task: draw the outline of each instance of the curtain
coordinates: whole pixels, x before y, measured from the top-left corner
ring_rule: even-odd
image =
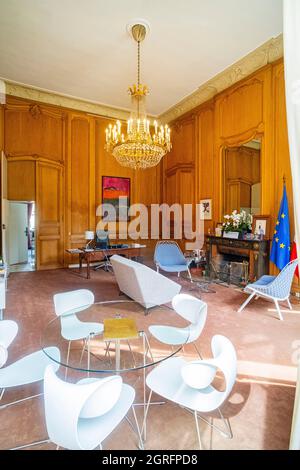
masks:
[[[285,78],[286,90],[286,99],[289,145],[293,187],[294,212],[295,222],[295,235],[297,246],[298,257],[300,257],[300,0],[284,0],[283,5],[283,27],[284,49]],[[294,408],[293,421],[290,442],[290,449],[300,449],[300,362],[298,365],[298,374],[297,387]]]

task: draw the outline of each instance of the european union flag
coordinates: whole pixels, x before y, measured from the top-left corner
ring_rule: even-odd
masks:
[[[280,207],[272,241],[272,245],[270,259],[280,270],[283,269],[290,260],[290,227],[289,222],[288,203],[285,184],[284,187],[283,194]]]

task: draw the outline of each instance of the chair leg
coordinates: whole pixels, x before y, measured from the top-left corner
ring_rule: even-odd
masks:
[[[82,360],[86,345],[86,337],[83,343],[83,346],[80,358],[79,365],[81,365]]]
[[[41,394],[38,394],[31,396],[18,400],[0,406],[0,410],[16,404],[26,401],[31,399],[36,398],[43,395],[43,393],[39,393]]]
[[[88,351],[87,366],[87,372],[88,370],[87,374],[89,378],[90,372],[90,334],[87,339],[87,347]]]
[[[2,400],[5,390],[5,388],[3,388],[1,392],[0,398],[0,402]]]
[[[193,343],[192,343],[197,352],[197,353],[199,356],[202,361],[203,359],[203,358],[198,348],[195,343],[194,341]]]
[[[20,450],[31,447],[38,445],[40,445],[45,443],[49,443],[51,442],[48,438],[47,440],[43,440],[34,442],[29,444],[27,444],[13,448],[9,449],[12,450]]]
[[[144,441],[146,441],[146,425],[147,417],[151,400],[152,395],[153,391],[151,389],[148,400],[146,407],[144,405],[144,419],[142,424],[142,428],[140,432],[142,437],[143,435],[144,437]]]
[[[65,380],[66,380],[68,372],[69,357],[70,353],[71,341],[69,341],[68,344],[67,358],[65,370]]]
[[[189,267],[187,269],[190,280],[191,284],[193,282],[191,274]]]
[[[127,340],[127,342],[130,352],[131,353],[134,365],[135,367],[136,365],[135,357],[130,344],[129,340]]]
[[[196,426],[198,441],[200,450],[202,450],[203,447],[202,446],[201,436],[200,433],[198,420],[197,411],[194,411],[195,422]]]
[[[152,352],[148,338],[146,334],[147,333],[144,333],[147,346],[146,353],[147,354],[149,350],[150,356],[152,361],[154,361],[154,360]]]
[[[246,300],[241,306],[238,310],[238,313],[240,313],[248,304],[256,294],[253,291],[253,293],[249,295],[249,296]]]
[[[290,310],[292,310],[292,306],[290,301],[288,297],[287,302],[288,306]]]
[[[140,429],[137,418],[136,413],[134,407],[134,405],[133,404],[131,408],[134,417],[136,429],[128,417],[127,415],[125,418],[126,420],[130,426],[134,433],[138,435],[139,443],[138,442],[138,447],[140,450],[144,450],[144,445],[141,434]]]
[[[277,299],[274,299],[274,301],[276,308],[278,314],[281,321],[283,321],[283,319],[280,308],[279,304]]]
[[[159,273],[159,267],[157,265],[157,273]]]

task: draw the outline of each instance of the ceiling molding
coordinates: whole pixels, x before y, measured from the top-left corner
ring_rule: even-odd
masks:
[[[194,92],[160,115],[158,118],[164,122],[170,122],[212,98],[219,93],[245,78],[264,66],[277,60],[283,57],[283,35],[281,34],[277,37],[271,39],[211,79],[202,85]]]
[[[209,100],[219,93],[245,78],[264,66],[277,60],[283,57],[283,37],[281,33],[278,37],[271,39],[202,85],[194,92],[158,116],[158,119],[164,122],[170,122]],[[127,120],[131,112],[123,109],[89,101],[74,97],[57,93],[10,81],[3,79],[6,86],[6,95],[9,95],[25,99],[58,106],[92,114],[104,117]]]
[[[6,86],[6,95],[9,95],[39,102],[58,106],[88,113],[110,118],[114,118],[127,120],[129,118],[130,112],[126,110],[84,100],[36,88],[29,86],[8,81],[4,79]]]

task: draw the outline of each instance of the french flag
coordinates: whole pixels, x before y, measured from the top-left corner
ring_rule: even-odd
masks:
[[[297,246],[295,241],[294,239],[292,246],[290,258],[290,261],[294,261],[292,260],[297,259]],[[297,266],[295,273],[295,274],[299,279],[299,266]]]

